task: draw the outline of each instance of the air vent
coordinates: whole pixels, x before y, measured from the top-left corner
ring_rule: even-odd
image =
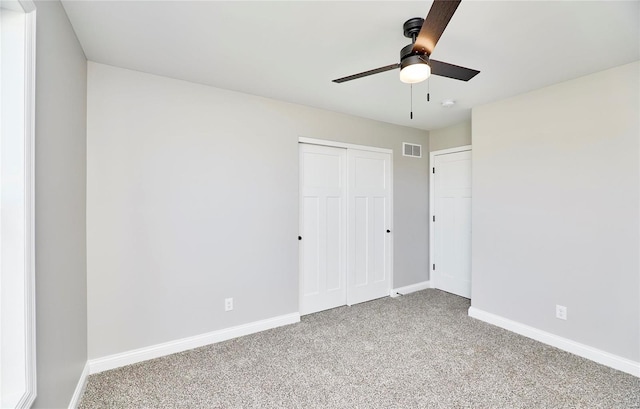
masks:
[[[403,143],[403,156],[415,157],[420,158],[422,157],[421,153],[422,149],[421,150],[421,145],[412,144],[408,143]]]

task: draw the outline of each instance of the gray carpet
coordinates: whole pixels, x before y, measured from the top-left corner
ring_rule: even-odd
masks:
[[[350,307],[343,307],[303,317],[301,323],[287,326],[90,376],[80,408],[451,408],[640,408],[640,379],[467,317],[469,301],[437,290],[426,290],[394,299],[386,298]]]

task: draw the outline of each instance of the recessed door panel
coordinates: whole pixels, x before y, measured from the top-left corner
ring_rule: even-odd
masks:
[[[354,210],[353,214],[354,222],[354,227],[349,239],[353,242],[353,247],[355,251],[352,255],[353,259],[352,268],[351,272],[354,276],[355,286],[366,286],[368,282],[368,271],[369,239],[368,241],[369,230],[368,221],[369,223],[368,200],[366,197],[354,197]]]
[[[344,199],[340,197],[328,197],[326,201],[327,207],[327,213],[326,217],[327,223],[326,230],[327,234],[326,247],[326,259],[327,291],[339,291],[344,285],[344,277],[345,269],[343,265],[344,251],[341,247],[345,245],[344,238],[344,230],[345,228],[342,214],[344,210]]]
[[[319,200],[317,197],[304,197],[302,203],[302,211],[305,216],[303,220],[303,230],[305,233],[305,247],[307,251],[302,251],[302,270],[303,274],[302,281],[303,296],[315,295],[319,293],[320,255],[317,250],[319,245],[320,234],[319,229],[319,221],[320,217]]]
[[[379,233],[372,235],[371,245],[373,262],[372,269],[373,283],[379,283],[388,281],[388,275],[386,259],[387,255],[386,248],[386,244],[387,236],[386,232],[387,226],[387,199],[384,197],[375,197],[370,200],[373,202],[373,217],[370,218],[373,225],[373,231]]]
[[[357,157],[354,158],[353,168],[354,174],[353,183],[360,189],[385,189],[387,180],[386,179],[387,164],[384,158],[379,158]]]

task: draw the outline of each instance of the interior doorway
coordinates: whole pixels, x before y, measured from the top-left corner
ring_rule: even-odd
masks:
[[[471,298],[471,145],[456,148],[431,152],[431,193],[430,197],[431,235],[430,239],[431,271],[431,283],[433,287],[467,298]]]

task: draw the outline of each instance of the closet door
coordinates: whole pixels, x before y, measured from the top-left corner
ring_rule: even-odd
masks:
[[[384,153],[347,149],[348,169],[348,211],[349,217],[348,226],[348,304],[350,305],[390,295],[391,253],[391,161],[390,154]]]
[[[307,314],[340,306],[346,305],[346,252],[347,248],[346,235],[346,149],[306,144],[299,144],[300,166],[300,274],[300,314]]]

